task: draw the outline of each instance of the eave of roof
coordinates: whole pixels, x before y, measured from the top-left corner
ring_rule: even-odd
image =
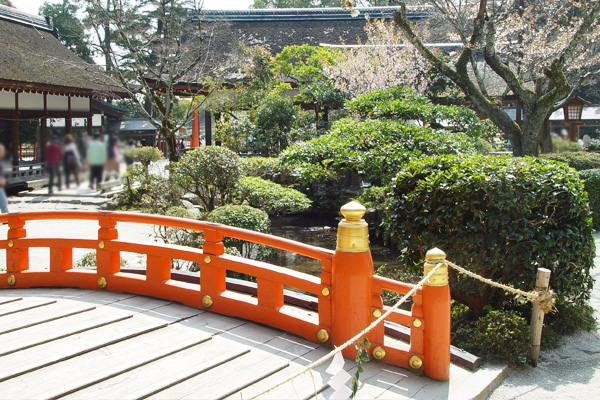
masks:
[[[368,14],[371,19],[392,19],[395,12],[401,9],[397,6],[387,6],[385,7],[358,7],[353,10],[359,11],[359,16],[352,16],[350,10],[345,10],[341,8],[304,8],[270,9],[230,10],[202,10],[195,18],[199,17],[204,20],[209,21],[223,21],[240,22],[249,21],[254,22],[267,21],[271,22],[276,21],[284,21],[337,20],[354,20],[361,18]],[[419,7],[407,7],[407,15],[409,19],[419,19],[429,17],[429,12],[427,8]]]

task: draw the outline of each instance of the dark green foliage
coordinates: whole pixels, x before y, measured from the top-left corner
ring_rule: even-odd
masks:
[[[283,184],[293,184],[292,170],[284,166],[280,163],[278,158],[258,157],[249,157],[245,158],[241,158],[242,175],[250,177],[257,177]]]
[[[588,150],[600,150],[600,139],[594,138],[592,139],[590,139],[588,143]],[[598,132],[597,130],[596,132]]]
[[[354,399],[358,390],[360,374],[364,372],[364,368],[362,364],[369,361],[368,349],[371,347],[371,344],[366,337],[361,341],[355,341],[355,347],[357,350],[357,354],[355,360],[357,367],[355,374],[352,380],[352,394],[349,398]]]
[[[400,121],[376,120],[357,121],[348,118],[339,120],[328,134],[312,140],[292,146],[279,157],[284,165],[298,168],[298,180],[304,184],[334,179],[341,172],[349,171],[364,177],[372,182],[389,182],[395,173],[412,158],[438,154],[475,154],[475,149],[470,140],[465,134],[408,125]]]
[[[284,214],[294,214],[307,211],[311,205],[311,201],[302,193],[294,189],[284,187],[276,183],[257,177],[246,177],[239,180],[239,194],[242,202],[247,203],[251,206],[263,210],[273,216],[278,216]]]
[[[583,180],[585,189],[588,194],[589,203],[592,214],[593,222],[593,228],[596,230],[600,230],[600,169],[587,169],[579,172],[579,177]]]
[[[474,138],[493,136],[498,132],[488,120],[481,120],[474,111],[466,107],[439,105],[434,104],[427,98],[417,93],[414,89],[403,87],[394,87],[394,88],[378,90],[360,95],[346,103],[346,108],[350,113],[358,114],[361,119],[389,119],[405,121],[413,120],[436,129],[446,129],[456,132],[462,132]]]
[[[185,192],[195,194],[205,210],[209,212],[220,206],[230,203],[234,190],[241,175],[240,157],[227,148],[215,146],[206,146],[195,149],[184,154],[178,162],[172,163],[171,174],[172,181],[181,187]]]
[[[556,305],[557,312],[547,314],[545,321],[545,326],[547,326],[553,331],[558,334],[570,334],[582,329],[589,330],[596,329],[598,326],[597,322],[594,316],[594,308],[587,304],[561,303]]]
[[[206,221],[267,233],[270,228],[270,221],[266,212],[247,205],[225,205],[214,210],[207,215]],[[244,257],[249,257],[266,258],[266,247],[236,239],[228,238],[224,238],[223,242],[226,247],[234,247]]]
[[[268,93],[256,104],[251,112],[252,120],[255,126],[255,130],[251,144],[254,151],[268,156],[273,154],[277,155],[288,146],[290,139],[290,134],[294,121],[296,117],[297,109],[292,99],[281,95],[278,90]]]
[[[600,154],[581,151],[576,152],[552,153],[541,155],[544,159],[561,162],[566,164],[579,171],[591,169],[600,169]]]
[[[524,290],[530,290],[534,287],[537,267],[545,267],[552,270],[550,286],[557,292],[559,304],[568,303],[582,304],[589,298],[593,280],[590,275],[595,253],[590,214],[586,193],[576,171],[563,164],[528,158],[469,156],[440,156],[423,159],[415,159],[394,179],[391,189],[393,194],[386,219],[386,234],[402,253],[402,257],[408,266],[421,265],[425,252],[430,248],[439,247],[447,253],[449,260],[495,281],[507,283]],[[453,298],[468,306],[478,315],[482,314],[483,307],[489,304],[498,308],[510,297],[506,293],[451,271],[450,278]]]
[[[523,364],[529,347],[529,322],[515,311],[492,310],[483,317],[476,320],[470,320],[462,319],[459,324],[455,325],[451,336],[453,345],[467,351],[487,358],[500,360],[516,365]]]

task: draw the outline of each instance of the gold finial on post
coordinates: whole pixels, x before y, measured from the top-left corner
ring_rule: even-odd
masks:
[[[341,207],[340,211],[345,218],[338,224],[337,244],[336,251],[357,253],[369,251],[369,238],[368,225],[364,219],[362,219],[366,212],[366,208],[358,202],[353,201]]]
[[[445,260],[446,256],[445,252],[438,248],[434,248],[429,250],[426,254],[426,261],[424,265],[424,277],[434,268],[441,262]],[[443,286],[448,285],[448,266],[444,263],[430,278],[424,285],[431,286]]]

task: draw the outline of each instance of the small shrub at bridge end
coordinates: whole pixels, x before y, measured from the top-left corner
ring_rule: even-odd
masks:
[[[579,171],[593,169],[600,169],[600,154],[581,151],[577,152],[555,153],[543,154],[541,157],[545,159],[564,163]]]

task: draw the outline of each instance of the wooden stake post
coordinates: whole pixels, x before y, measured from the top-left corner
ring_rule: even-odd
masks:
[[[544,317],[544,313],[538,301],[533,303],[533,307],[530,324],[530,349],[528,357],[528,361],[533,367],[537,366],[540,351],[541,339]],[[547,291],[549,287],[549,283],[551,271],[545,268],[538,268],[536,283],[536,291]]]

